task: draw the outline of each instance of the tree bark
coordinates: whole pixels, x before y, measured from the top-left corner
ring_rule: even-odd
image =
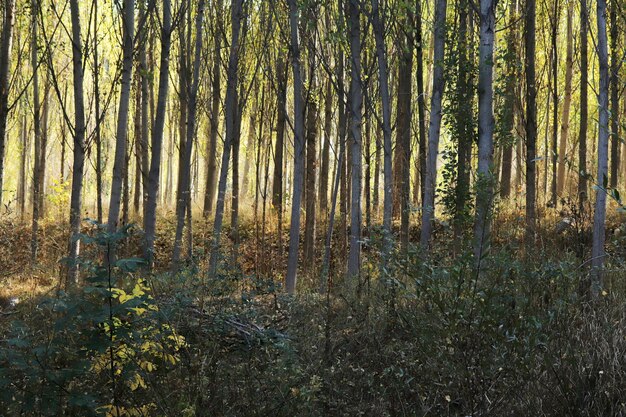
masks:
[[[31,247],[31,262],[36,264],[38,252],[38,240],[37,236],[38,232],[40,216],[40,195],[41,191],[40,182],[40,168],[42,157],[42,138],[41,129],[39,89],[38,68],[39,64],[38,51],[38,10],[39,4],[37,0],[31,0],[31,64],[33,72],[32,78],[33,98],[33,112],[34,146],[33,180],[32,207],[32,224]]]
[[[291,220],[289,238],[289,248],[287,270],[285,284],[288,294],[294,294],[296,289],[301,209],[302,192],[304,176],[304,147],[305,143],[304,132],[304,118],[303,85],[300,58],[300,47],[298,33],[299,20],[298,15],[298,6],[296,0],[288,0],[290,31],[290,51],[292,60],[294,101],[294,163],[293,186]]]
[[[272,198],[272,205],[278,213],[282,213],[283,189],[283,166],[284,138],[286,123],[286,96],[287,72],[284,55],[281,53],[277,59],[276,68],[278,93],[277,94],[277,115],[276,138],[274,153],[273,187]]]
[[[111,186],[111,192],[107,225],[109,233],[113,233],[117,229],[120,211],[120,204],[126,155],[128,127],[128,119],[132,73],[133,61],[134,27],[134,0],[125,0],[123,7],[123,61],[121,86],[116,135],[116,146],[114,159],[113,174]],[[113,259],[114,257],[114,251],[108,255]]]
[[[572,99],[573,54],[573,12],[574,2],[569,2],[567,10],[567,28],[566,65],[563,108],[561,118],[561,129],[558,158],[559,162],[557,177],[557,193],[560,197],[563,193],[565,182],[566,156],[570,123],[570,111]]]
[[[101,123],[104,115],[101,115],[100,78],[100,67],[98,41],[98,19],[94,17],[93,22],[93,60],[94,58],[93,67],[94,95],[96,119],[95,124],[95,134],[94,138],[96,147],[96,162],[95,166],[96,176],[96,189],[97,219],[98,223],[102,223],[103,219],[103,182],[102,173],[103,169],[102,162],[102,148]],[[98,0],[94,0],[93,4],[94,10],[94,16],[98,16]]]
[[[494,126],[493,103],[493,55],[495,32],[495,0],[480,0],[480,31],[478,99],[479,103],[479,113],[478,117],[479,127],[478,160],[478,179],[476,199],[476,217],[474,231],[474,251],[475,261],[479,264],[490,244],[490,221],[493,198],[494,177],[493,170],[493,136]]]
[[[72,55],[74,102],[74,147],[71,196],[70,201],[70,231],[68,264],[69,264],[66,287],[70,288],[78,284],[78,269],[79,242],[76,235],[80,233],[81,219],[82,195],[85,151],[85,116],[83,82],[84,76],[82,63],[83,49],[81,37],[80,14],[78,0],[70,0],[70,4],[72,28]]]
[[[525,45],[526,49],[525,64],[526,94],[526,212],[526,225],[525,238],[527,246],[527,253],[530,254],[535,240],[536,218],[536,161],[537,121],[536,87],[535,66],[535,49],[536,5],[535,0],[526,0],[525,33]]]
[[[351,81],[350,117],[351,141],[351,188],[350,241],[347,273],[348,277],[357,277],[360,273],[361,243],[362,214],[361,210],[362,180],[362,91],[361,58],[360,8],[361,8],[360,0],[349,0],[348,9],[349,14],[348,19],[349,30]],[[408,200],[408,193],[405,194]]]
[[[305,172],[306,176],[305,189],[305,225],[304,248],[304,265],[309,268],[313,265],[315,257],[315,244],[316,194],[316,169],[317,163],[316,156],[317,122],[317,96],[315,75],[311,74],[309,78],[310,90],[306,96],[310,98],[307,104],[306,125],[306,167]],[[314,72],[315,64],[314,51],[309,51],[309,71]]]
[[[427,249],[431,238],[435,211],[435,195],[437,175],[436,169],[440,135],[441,122],[442,116],[442,98],[444,91],[444,59],[446,30],[445,26],[446,16],[447,0],[437,0],[435,11],[434,34],[434,54],[433,83],[431,101],[431,110],[429,132],[429,142],[427,158],[427,167],[425,180],[426,184],[424,196],[422,216],[422,226],[420,238],[420,243],[423,249]]]
[[[468,46],[470,42],[470,37],[474,34],[468,29],[469,11],[470,4],[466,1],[459,3],[459,25],[457,45],[458,63],[458,73],[456,89],[456,107],[455,124],[457,140],[457,167],[454,202],[454,216],[453,227],[456,246],[461,246],[464,228],[468,219],[468,204],[470,197],[470,182],[471,164],[474,130],[473,112],[474,98],[472,89],[470,61],[468,54]]]
[[[410,28],[411,24],[410,10],[404,10],[405,17],[400,25],[409,28],[401,38],[400,53],[398,61],[397,120],[397,131],[394,166],[395,197],[394,195],[395,210],[401,219],[400,236],[400,242],[401,252],[406,255],[408,248],[408,239],[410,207],[410,180],[411,130],[412,110],[411,102],[413,98],[412,89],[413,61],[413,52],[414,46],[413,35]]]
[[[222,0],[218,0],[215,7],[215,22],[213,34],[214,49],[213,56],[212,83],[212,97],[209,138],[207,149],[207,174],[205,192],[204,208],[203,213],[205,218],[207,218],[212,209],[213,203],[215,199],[217,174],[217,139],[219,128],[219,110],[221,95],[221,35],[220,31],[221,25],[221,17],[223,10],[223,5]]]
[[[610,188],[616,188],[618,184],[620,160],[619,116],[619,102],[620,90],[624,88],[619,82],[619,71],[623,58],[619,48],[619,28],[617,8],[621,6],[615,1],[612,1],[610,9],[610,20],[611,24],[610,35],[611,40],[610,97],[610,104],[611,108],[610,115],[611,126],[610,135],[611,156],[610,163]],[[624,17],[620,15],[620,20]]]
[[[148,41],[147,38],[150,32],[144,24],[143,33],[139,34],[140,38],[139,41],[140,47],[139,56],[141,91],[141,133],[139,141],[139,146],[141,166],[140,175],[142,188],[141,201],[143,212],[141,216],[145,218],[147,195],[149,168],[149,140],[151,121],[149,117],[150,88],[151,70],[148,66],[146,45]],[[140,15],[142,19],[147,20],[149,17],[145,9],[145,2],[141,1],[139,5]]]
[[[9,78],[11,59],[12,42],[14,29],[15,17],[15,0],[5,0],[3,13],[4,17],[3,26],[0,42],[0,208],[2,205],[2,201],[4,181],[4,164],[6,145],[7,140],[6,136],[8,112]]]
[[[558,86],[558,24],[560,16],[560,2],[555,0],[553,14],[551,20],[552,66],[551,64],[552,76],[552,135],[550,156],[552,168],[551,186],[549,207],[556,207],[557,201],[557,169],[558,147],[558,107],[559,103]]]
[[[592,255],[591,265],[592,269],[591,276],[591,296],[597,300],[603,287],[602,267],[604,263],[605,251],[604,247],[605,241],[605,227],[607,191],[606,187],[608,180],[608,157],[609,131],[609,77],[608,46],[606,24],[607,5],[605,0],[597,0],[597,51],[600,71],[598,101],[599,121],[598,125],[597,170],[597,180],[599,186],[596,190],[595,208],[593,226]]]
[[[506,88],[503,106],[504,116],[502,122],[503,126],[502,161],[502,169],[500,179],[500,197],[503,199],[509,199],[511,192],[511,182],[513,162],[513,149],[517,141],[515,129],[515,109],[517,101],[516,93],[517,73],[518,54],[516,45],[517,39],[517,34],[515,25],[517,18],[516,14],[517,4],[516,0],[509,10],[509,23],[510,27],[506,37],[506,53],[505,60],[507,68],[503,70],[506,72],[505,90]]]
[[[152,148],[152,155],[148,177],[147,197],[145,207],[144,221],[145,239],[144,255],[151,269],[154,263],[154,246],[156,226],[156,209],[159,190],[159,182],[160,176],[162,148],[169,84],[169,72],[172,28],[171,27],[172,16],[171,11],[171,0],[163,0],[163,16],[161,32],[161,53],[159,73],[159,85],[154,128],[153,127],[151,140]],[[169,141],[173,141],[172,137]]]
[[[392,155],[391,104],[388,81],[389,79],[387,54],[384,36],[385,30],[385,26],[380,16],[379,5],[379,0],[372,0],[372,21],[377,53],[379,87],[381,98],[381,104],[383,116],[382,120],[383,142],[383,180],[384,184],[383,197],[383,246],[382,261],[383,269],[386,264],[387,259],[393,245],[392,224],[393,194],[392,189],[393,185],[392,168]]]
[[[416,0],[415,20],[416,20],[415,34],[416,54],[417,95],[418,113],[419,120],[418,125],[419,130],[418,155],[417,159],[415,188],[413,200],[416,205],[418,201],[418,191],[419,193],[419,200],[423,201],[425,186],[426,154],[426,143],[427,139],[426,130],[426,102],[424,86],[423,42],[422,33],[422,7],[421,0]]]
[[[332,82],[328,79],[326,86],[325,97],[324,120],[324,142],[322,146],[321,165],[319,179],[319,197],[320,203],[319,207],[322,214],[327,216],[328,210],[328,195],[329,175],[330,153],[330,144],[332,139],[331,135],[333,114]]]
[[[232,146],[236,132],[236,120],[238,111],[237,106],[237,91],[239,56],[238,51],[241,26],[243,0],[234,0],[231,6],[231,19],[232,23],[231,36],[231,40],[227,73],[227,81],[225,103],[225,112],[226,134],[223,150],[214,224],[213,231],[213,239],[209,264],[209,276],[215,276],[217,269],[220,252],[221,233],[224,213],[225,197]]]
[[[180,260],[180,255],[182,243],[182,237],[186,213],[191,219],[191,195],[190,191],[191,177],[191,159],[196,127],[196,121],[197,99],[200,75],[201,55],[203,32],[203,19],[205,4],[205,0],[200,0],[196,13],[195,30],[195,39],[193,69],[191,84],[186,82],[188,105],[186,124],[186,133],[185,144],[180,162],[182,167],[179,170],[179,181],[177,191],[176,218],[177,222],[176,233],[172,258],[172,269],[177,268]]]
[[[580,0],[581,9],[580,24],[580,114],[579,137],[579,165],[578,198],[581,211],[584,209],[584,203],[587,199],[587,145],[588,113],[588,22],[588,15],[587,0]]]

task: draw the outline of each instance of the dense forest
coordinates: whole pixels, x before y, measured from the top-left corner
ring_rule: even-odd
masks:
[[[111,0],[1,0],[0,14],[0,415],[13,416],[470,416],[626,416],[626,204],[620,197],[626,183],[626,82],[626,3],[622,0]]]

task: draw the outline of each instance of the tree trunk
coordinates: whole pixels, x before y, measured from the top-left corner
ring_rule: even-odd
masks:
[[[319,179],[320,182],[319,187],[320,210],[323,215],[328,215],[328,193],[329,175],[330,153],[331,134],[332,126],[333,111],[332,82],[328,79],[326,86],[325,97],[324,120],[324,142],[322,146],[321,165]]]
[[[142,97],[141,80],[137,70],[135,97],[134,130],[134,135],[133,137],[134,145],[135,167],[133,199],[133,207],[135,215],[138,215],[140,210],[141,188],[142,184],[141,179],[142,173],[141,142],[142,128],[141,123]]]
[[[102,164],[102,148],[101,125],[104,114],[101,114],[100,79],[100,66],[98,46],[98,19],[93,19],[93,72],[95,110],[96,116],[94,137],[96,148],[96,162],[95,166],[96,176],[96,187],[97,219],[98,223],[102,223],[103,219],[103,182],[102,173],[103,169]],[[94,12],[94,16],[98,16],[98,0],[93,1]],[[63,173],[62,178],[63,181]]]
[[[296,0],[288,0],[290,29],[290,48],[294,80],[293,84],[294,98],[294,163],[293,186],[289,249],[287,271],[285,282],[288,294],[294,294],[296,287],[299,241],[302,192],[304,176],[304,118],[303,85],[300,60],[300,48],[298,34],[299,19],[298,14],[298,6]]]
[[[560,17],[560,2],[555,0],[553,15],[551,18],[551,23],[552,63],[551,67],[552,71],[552,119],[552,135],[550,156],[552,168],[551,191],[550,203],[547,205],[551,207],[556,207],[557,201],[557,169],[558,147],[558,106],[559,102],[558,87],[558,24]]]
[[[26,117],[22,113],[21,120],[21,144],[20,167],[18,186],[18,205],[21,218],[24,221],[26,209],[26,157],[28,153],[29,147]]]
[[[557,177],[557,193],[560,197],[563,193],[565,182],[566,155],[569,132],[569,125],[570,111],[572,99],[572,86],[573,64],[573,34],[572,23],[574,2],[569,2],[567,10],[567,30],[566,63],[564,94],[563,106],[561,120],[561,130],[558,157],[559,161]]]
[[[287,77],[287,72],[284,55],[281,53],[277,59],[276,68],[278,93],[277,94],[277,113],[276,140],[274,152],[273,192],[272,193],[272,204],[276,211],[282,213],[283,189],[283,166],[284,138],[286,123],[286,99]]]
[[[145,26],[139,40],[140,46],[139,60],[140,68],[141,94],[141,134],[139,140],[139,146],[141,166],[140,174],[142,187],[141,202],[143,210],[142,217],[145,217],[146,208],[149,168],[149,139],[151,122],[149,116],[150,86],[151,70],[148,66],[146,46],[149,31]],[[145,9],[145,2],[141,1],[139,5],[140,15],[146,21],[149,17]],[[139,211],[135,212],[138,216]]]
[[[490,244],[490,221],[493,198],[494,177],[493,170],[493,136],[494,126],[493,103],[493,55],[495,32],[495,0],[480,0],[480,32],[478,102],[479,100],[479,113],[478,117],[479,129],[478,158],[478,179],[476,199],[476,218],[474,230],[474,251],[475,261],[479,264]]]
[[[581,0],[580,33],[580,114],[579,137],[579,173],[578,190],[579,203],[581,211],[584,209],[584,203],[587,199],[587,139],[588,117],[588,44],[587,40],[588,34],[588,16],[587,0]]]
[[[5,0],[3,10],[4,20],[0,42],[0,208],[2,205],[2,192],[4,184],[4,163],[6,146],[7,138],[6,140],[7,121],[9,109],[8,106],[9,84],[10,78],[9,79],[13,33],[15,18],[15,0]]]
[[[609,76],[608,47],[606,25],[607,4],[605,0],[597,0],[597,50],[600,72],[598,102],[599,120],[598,126],[597,169],[597,179],[599,187],[596,191],[595,208],[593,226],[591,288],[591,294],[594,299],[598,298],[603,287],[602,270],[605,254],[605,227],[608,172],[609,115]]]
[[[619,115],[619,97],[623,87],[619,82],[619,71],[623,58],[618,45],[620,36],[618,18],[618,7],[621,7],[616,1],[612,1],[610,9],[611,35],[610,90],[610,104],[611,108],[610,115],[611,124],[610,137],[611,154],[610,167],[610,188],[616,188],[618,183],[620,160]],[[622,15],[619,19],[623,19]]]
[[[444,54],[446,31],[445,26],[446,16],[447,0],[437,0],[435,11],[434,34],[434,54],[433,83],[431,102],[431,109],[429,133],[429,142],[427,158],[427,166],[425,180],[426,184],[424,196],[422,216],[422,226],[420,240],[421,247],[427,250],[432,233],[433,222],[435,211],[435,197],[437,174],[437,161],[440,133],[442,113],[442,98],[444,90]]]
[[[202,24],[205,4],[205,0],[200,0],[196,13],[195,30],[195,38],[193,70],[191,83],[184,83],[187,90],[186,96],[188,101],[188,107],[186,123],[186,132],[185,145],[182,147],[182,137],[181,140],[182,157],[180,160],[181,167],[179,167],[179,181],[177,189],[176,220],[177,221],[173,255],[172,256],[172,269],[177,268],[180,260],[180,255],[182,243],[182,237],[186,214],[191,218],[191,194],[190,190],[191,160],[196,124],[197,97],[199,84],[203,30]]]
[[[506,51],[505,60],[507,68],[505,69],[506,77],[505,93],[503,107],[504,116],[502,122],[503,126],[502,161],[502,168],[500,180],[500,197],[503,199],[509,199],[511,192],[511,182],[513,162],[513,149],[517,141],[515,129],[515,109],[517,101],[516,91],[517,75],[518,54],[516,45],[517,41],[516,21],[517,1],[509,8],[509,23],[510,27],[506,37]]]
[[[537,121],[536,86],[535,67],[535,50],[536,42],[535,38],[536,16],[536,5],[535,0],[526,0],[525,33],[525,46],[526,50],[525,65],[526,91],[526,202],[526,229],[525,236],[527,247],[527,254],[530,254],[535,240],[536,216],[536,161]]]
[[[151,139],[152,147],[152,156],[148,178],[147,197],[144,218],[145,242],[144,255],[150,268],[153,268],[154,258],[154,247],[156,224],[156,210],[159,187],[162,147],[165,120],[169,85],[169,73],[171,42],[172,29],[171,26],[172,17],[170,0],[163,0],[163,16],[161,34],[161,53],[159,73],[159,85],[155,121]],[[170,137],[170,143],[174,139]]]
[[[360,6],[360,0],[349,0],[348,13],[349,38],[351,58],[350,62],[351,74],[350,126],[351,132],[351,165],[351,214],[350,241],[347,273],[348,277],[357,277],[360,273],[362,215],[361,208],[362,178],[362,96],[361,59]],[[408,193],[405,194],[408,200]]]
[[[304,248],[304,264],[307,268],[313,266],[315,257],[315,220],[316,214],[315,209],[316,203],[316,167],[317,163],[316,158],[317,118],[317,92],[315,75],[311,74],[309,78],[310,91],[308,93],[309,101],[307,104],[306,137],[305,202],[305,225]],[[315,61],[314,57],[315,51],[309,51],[309,71],[314,73]]]
[[[132,75],[133,59],[134,19],[134,0],[125,0],[123,7],[123,61],[121,86],[116,135],[116,147],[115,152],[108,219],[108,230],[110,234],[117,230],[120,211],[120,203],[126,155],[128,126],[128,119],[130,95]],[[108,255],[113,259],[114,257],[114,250]]]
[[[226,134],[223,150],[214,223],[213,232],[213,238],[209,266],[209,276],[215,276],[217,269],[220,252],[220,244],[225,202],[225,196],[228,176],[229,164],[234,136],[237,134],[236,129],[236,120],[238,111],[237,106],[237,91],[239,56],[239,41],[241,26],[243,0],[234,0],[231,6],[231,19],[232,23],[231,36],[231,40],[227,73],[227,81],[225,103],[225,112]]]
[[[222,0],[218,0],[216,4],[215,17],[215,22],[213,34],[214,50],[213,56],[212,83],[212,97],[209,139],[207,146],[207,175],[205,191],[204,209],[203,212],[205,218],[207,218],[212,209],[213,203],[215,199],[217,172],[217,139],[219,128],[219,111],[221,95],[221,17],[223,9],[223,5]]]
[[[413,200],[417,205],[419,190],[419,200],[423,201],[425,186],[426,154],[426,103],[424,85],[423,41],[422,34],[422,9],[421,0],[416,0],[416,15],[415,42],[416,46],[417,84],[417,98],[419,122],[418,123],[419,131],[418,154],[416,172],[416,178],[420,179],[415,181],[415,188]]]
[[[392,191],[393,183],[392,171],[391,108],[391,104],[388,81],[389,78],[386,46],[384,37],[385,31],[385,26],[381,20],[378,0],[372,0],[372,11],[373,29],[375,38],[378,67],[379,86],[381,98],[381,104],[383,116],[382,122],[383,140],[383,171],[384,183],[383,234],[383,243],[382,264],[384,269],[393,244],[392,228],[392,221],[393,195]]]
[[[172,254],[171,265],[171,270],[178,269],[182,248],[182,244],[186,212],[185,177],[186,164],[185,166],[187,139],[187,126],[189,102],[189,80],[190,76],[189,71],[189,57],[191,46],[191,35],[192,31],[191,22],[191,2],[187,0],[184,7],[184,13],[180,18],[186,20],[186,25],[180,27],[179,42],[179,55],[178,59],[179,63],[178,74],[178,102],[179,106],[178,123],[179,146],[178,147],[178,179],[175,196],[176,229]]]
[[[470,62],[468,55],[468,46],[471,41],[472,31],[468,30],[469,12],[469,3],[465,1],[459,5],[459,25],[457,46],[458,60],[458,75],[456,89],[456,104],[455,127],[458,144],[457,153],[457,167],[454,202],[454,216],[453,227],[456,246],[460,246],[464,228],[468,219],[467,207],[470,196],[470,186],[471,156],[474,132],[473,125],[473,97]]]
[[[256,133],[255,131],[257,123],[257,119],[259,110],[259,100],[260,98],[258,81],[254,88],[254,102],[250,111],[248,126],[248,133],[246,143],[246,149],[244,159],[244,164],[241,195],[242,198],[250,195],[250,167],[254,152],[254,146]],[[260,137],[261,133],[259,130],[258,134]]]
[[[406,255],[408,248],[408,239],[410,206],[410,167],[411,125],[412,115],[411,102],[413,98],[412,91],[413,59],[413,36],[410,30],[402,36],[398,66],[397,124],[397,133],[394,163],[394,180],[396,191],[394,198],[395,204],[401,218],[400,237],[401,252]],[[401,25],[409,27],[411,23],[410,10],[404,10],[405,17]]]
[[[231,230],[231,239],[233,243],[232,260],[233,265],[236,265],[237,257],[238,245],[240,241],[238,230],[239,201],[240,195],[239,165],[240,159],[241,122],[242,118],[242,100],[238,95],[235,99],[235,127],[232,142],[232,182],[231,205],[231,222],[230,226]]]
[[[72,31],[72,57],[75,119],[74,128],[74,147],[72,181],[70,204],[70,230],[68,262],[69,266],[66,287],[70,288],[78,284],[78,268],[79,242],[76,234],[80,233],[83,179],[85,151],[85,112],[84,108],[83,73],[82,59],[83,55],[80,21],[80,13],[78,0],[70,0]]]
[[[31,64],[33,72],[32,78],[33,96],[33,116],[34,138],[33,188],[32,200],[32,225],[31,248],[31,262],[36,264],[38,252],[38,240],[37,235],[39,226],[40,214],[40,195],[41,191],[40,184],[40,168],[42,157],[42,137],[40,123],[40,106],[39,93],[38,70],[39,63],[38,56],[38,36],[37,32],[38,24],[38,0],[31,0]]]

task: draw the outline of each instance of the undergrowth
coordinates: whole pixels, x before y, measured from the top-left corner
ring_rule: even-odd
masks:
[[[329,294],[317,294],[317,279],[306,280],[296,298],[282,293],[280,278],[272,271],[233,266],[226,255],[218,276],[208,277],[201,265],[191,264],[180,272],[146,272],[137,258],[122,258],[108,265],[101,260],[112,242],[138,241],[131,228],[109,236],[96,227],[82,239],[92,247],[82,265],[90,277],[78,292],[56,292],[28,299],[2,315],[0,353],[0,408],[4,415],[215,416],[480,416],[592,416],[625,414],[626,374],[626,302],[620,258],[622,235],[611,238],[608,287],[600,301],[592,305],[579,296],[587,246],[575,240],[584,238],[587,220],[580,218],[580,231],[568,229],[565,234],[550,233],[548,223],[536,254],[523,254],[513,239],[506,240],[500,233],[478,272],[470,255],[449,256],[445,245],[428,262],[414,246],[405,257],[396,253],[382,276],[378,263],[377,230],[373,230],[364,256],[361,280],[346,280],[333,273]],[[514,234],[516,219],[514,215],[506,221]]]

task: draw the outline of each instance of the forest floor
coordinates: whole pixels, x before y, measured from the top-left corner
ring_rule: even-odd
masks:
[[[49,220],[42,222],[38,264],[31,265],[30,227],[11,221],[0,222],[0,405],[10,415],[37,415],[286,416],[363,415],[374,416],[513,415],[626,415],[626,225],[617,213],[608,222],[606,290],[598,303],[590,304],[579,295],[586,279],[590,246],[590,217],[548,213],[542,221],[535,251],[526,255],[522,243],[524,220],[522,211],[503,210],[495,222],[493,245],[478,275],[469,256],[445,224],[437,225],[434,254],[427,262],[413,246],[406,257],[395,256],[386,273],[380,274],[375,228],[366,240],[361,280],[347,281],[333,268],[331,292],[323,296],[317,293],[324,236],[317,232],[318,260],[301,275],[298,295],[290,298],[280,290],[286,257],[287,234],[279,245],[274,226],[264,230],[245,220],[241,227],[236,268],[230,262],[233,251],[226,247],[226,263],[217,278],[207,278],[205,260],[211,234],[204,219],[194,222],[194,258],[178,273],[167,272],[174,219],[166,217],[157,242],[157,273],[122,266],[113,272],[120,276],[111,305],[95,278],[87,281],[81,294],[56,294],[67,244],[66,225]],[[125,240],[120,251],[127,260],[140,254],[141,233],[137,231]],[[98,264],[103,254],[94,244],[82,246],[82,255]],[[333,258],[341,257],[341,239],[333,241]],[[106,270],[95,268],[94,276],[106,279]],[[109,339],[110,319],[117,333]],[[417,242],[418,230],[413,229],[412,240]]]

